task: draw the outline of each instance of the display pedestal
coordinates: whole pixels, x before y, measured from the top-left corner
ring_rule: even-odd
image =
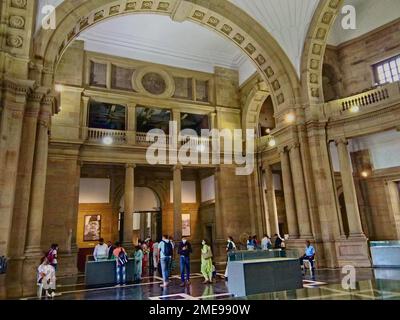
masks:
[[[97,262],[93,261],[89,261],[86,263],[85,276],[85,282],[86,286],[103,286],[112,285],[116,284],[116,260],[106,260]],[[126,283],[131,282],[135,279],[133,279],[135,268],[135,263],[134,259],[130,259],[126,265]]]
[[[284,258],[272,258],[270,259],[247,260],[241,261],[230,261],[228,269],[228,284],[229,292],[236,297],[242,297],[257,294],[282,291],[299,289],[303,288],[302,273],[300,264],[298,259]]]

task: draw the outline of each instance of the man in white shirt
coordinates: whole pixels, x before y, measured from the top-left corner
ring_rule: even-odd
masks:
[[[95,261],[99,261],[108,259],[108,250],[109,250],[108,246],[104,243],[104,239],[102,238],[100,239],[99,240],[99,244],[97,244],[94,250],[93,256],[94,256]]]

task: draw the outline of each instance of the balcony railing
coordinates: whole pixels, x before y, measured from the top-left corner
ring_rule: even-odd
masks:
[[[92,142],[104,143],[105,142],[105,138],[110,138],[112,139],[112,143],[121,144],[127,143],[126,142],[126,131],[114,130],[102,129],[92,128],[88,128],[88,140]]]
[[[102,144],[106,142],[105,138],[110,138],[110,144],[128,144],[127,136],[128,132],[115,130],[102,129],[88,128],[87,141]],[[208,138],[197,137],[193,136],[194,137],[187,137],[178,142],[178,146],[180,146],[189,143],[191,147],[195,147],[199,152],[206,150],[208,146],[211,150],[211,140]],[[140,132],[133,133],[136,138],[132,144],[137,145],[148,146],[152,144],[157,141],[157,137],[158,136]],[[165,139],[161,140],[161,144],[166,146],[167,148],[170,144],[170,136],[165,134]]]
[[[356,114],[359,111],[369,111],[381,105],[394,103],[400,101],[400,81],[395,83],[391,83],[363,93],[349,97],[329,102],[324,105],[325,111],[326,116],[337,116],[355,113]]]

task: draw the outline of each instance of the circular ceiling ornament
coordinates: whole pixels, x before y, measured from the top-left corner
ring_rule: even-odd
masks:
[[[175,91],[175,85],[173,77],[165,71],[156,67],[151,66],[138,69],[132,76],[132,85],[134,89],[138,92],[152,97],[163,98],[171,98]]]

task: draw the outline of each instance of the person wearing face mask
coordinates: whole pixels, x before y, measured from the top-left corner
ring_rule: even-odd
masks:
[[[201,272],[205,279],[204,284],[210,283],[211,285],[213,282],[213,276],[212,278],[213,266],[212,258],[213,256],[212,251],[210,246],[208,245],[206,240],[202,240],[201,261]]]
[[[225,274],[224,276],[226,281],[228,281],[228,272],[229,254],[234,251],[236,250],[236,246],[234,242],[232,237],[230,236],[229,235],[227,242],[226,250],[227,254],[227,262]]]
[[[182,282],[181,287],[183,287],[190,284],[190,255],[192,252],[192,247],[185,237],[182,237],[182,241],[179,244],[178,249],[178,253],[180,256],[180,262],[181,280]],[[186,280],[185,277],[185,272],[186,274]]]

